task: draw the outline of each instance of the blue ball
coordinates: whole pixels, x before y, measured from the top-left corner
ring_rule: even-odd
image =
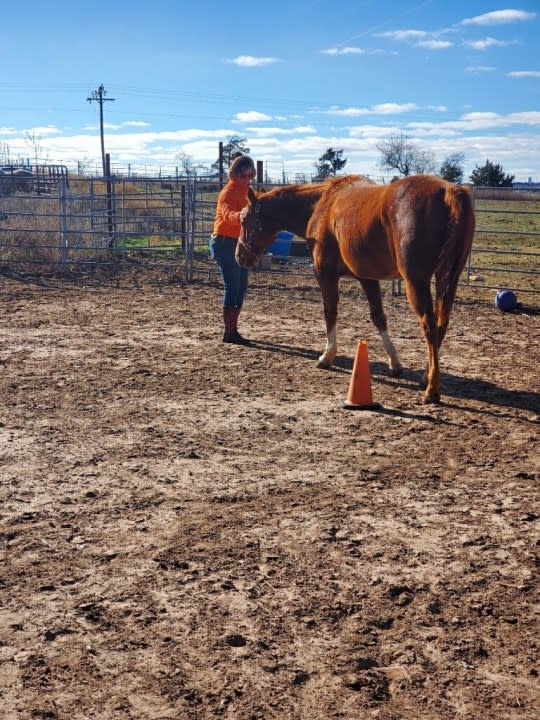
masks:
[[[495,303],[497,308],[503,312],[507,312],[512,311],[516,309],[518,304],[517,299],[515,293],[509,290],[500,290],[496,295]]]

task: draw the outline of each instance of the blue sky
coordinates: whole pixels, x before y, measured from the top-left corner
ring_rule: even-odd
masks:
[[[182,152],[196,165],[215,162],[219,140],[227,141],[233,135],[245,137],[255,160],[263,160],[270,176],[313,172],[315,163],[328,147],[343,149],[347,171],[381,177],[379,143],[390,136],[405,132],[421,149],[433,152],[439,163],[452,152],[464,152],[466,174],[487,159],[499,163],[518,180],[540,179],[540,0],[452,0],[274,0],[270,3],[216,0],[143,2],[95,1],[88,3],[27,0],[2,7],[0,147],[12,157],[32,157],[37,149],[41,160],[69,164],[100,162],[99,104],[86,101],[102,83],[111,101],[104,104],[106,150],[116,166],[173,168]]]

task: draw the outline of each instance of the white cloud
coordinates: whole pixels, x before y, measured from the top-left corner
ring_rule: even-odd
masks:
[[[449,41],[430,39],[432,40],[423,40],[417,43],[416,42],[416,47],[419,47],[436,50],[442,49],[446,49],[453,46],[453,43]]]
[[[232,59],[225,60],[226,62],[237,65],[241,67],[259,67],[279,62],[278,58],[272,57],[256,57],[249,55],[242,55]]]
[[[465,41],[464,44],[476,50],[483,51],[490,47],[504,47],[510,45],[515,44],[515,41],[504,41],[498,40],[488,36],[486,38],[473,41]]]
[[[465,72],[472,73],[476,73],[491,72],[496,70],[496,68],[492,66],[489,66],[479,65],[477,66],[469,66],[465,67]]]
[[[540,78],[540,71],[512,71],[506,73],[506,76],[514,78],[520,78],[529,77]]]
[[[493,11],[477,16],[464,19],[461,24],[466,25],[478,25],[482,26],[489,25],[498,25],[522,21],[527,21],[532,20],[536,17],[536,13],[532,13],[514,9],[507,9],[505,10]]]
[[[246,112],[240,112],[235,115],[234,120],[238,122],[262,122],[271,120],[272,116],[256,111],[248,111]]]
[[[362,138],[378,142],[382,138],[390,136],[390,135],[399,133],[400,129],[397,127],[387,127],[376,125],[359,125],[357,126],[351,126],[347,128],[350,137],[355,138]]]
[[[131,121],[127,121],[123,123],[122,122],[122,126],[127,127],[150,127],[150,123],[143,121],[138,121],[135,120]]]
[[[403,131],[422,147],[435,153],[439,161],[452,152],[465,151],[471,167],[490,158],[503,163],[506,171],[515,174],[518,179],[526,179],[529,175],[540,180],[540,147],[538,140],[540,129],[540,111],[517,112],[504,115],[493,112],[470,112],[457,116],[444,105],[387,102],[370,106],[314,108],[308,117],[313,124],[306,124],[303,118],[293,120],[287,112],[278,117],[251,109],[237,114],[234,120],[244,123],[242,127],[253,157],[267,162],[270,176],[277,179],[283,170],[287,173],[304,172],[309,176],[316,160],[327,147],[343,148],[347,161],[347,172],[369,174],[378,180],[380,155],[376,147],[381,140]],[[130,165],[136,173],[147,164],[149,168],[174,168],[178,152],[185,152],[207,167],[218,158],[218,142],[231,137],[238,129],[237,122],[214,130],[205,130],[195,127],[181,130],[149,131],[134,121],[106,135],[106,148],[117,167]],[[63,162],[69,166],[79,159],[91,157],[98,167],[100,162],[99,129],[95,125],[86,132],[69,136],[59,125],[33,128],[36,136],[43,135],[42,152],[54,162]],[[29,154],[24,137],[25,129],[0,128],[0,136],[8,142],[12,156]],[[416,109],[427,122],[412,122]],[[491,66],[470,66],[485,72]],[[538,73],[535,69],[515,73]]]
[[[377,33],[373,36],[380,37],[389,38],[400,41],[409,41],[420,40],[425,38],[429,35],[426,31],[416,30],[398,30],[394,31],[390,31],[381,33]]]
[[[292,128],[264,127],[247,127],[245,132],[251,135],[255,135],[260,138],[263,137],[294,135],[298,134],[303,135],[310,135],[315,133],[316,129],[312,126],[301,126]]]
[[[364,54],[366,50],[356,47],[342,47],[340,48],[331,48],[321,51],[321,54],[324,54],[332,56],[344,55],[355,54]]]
[[[503,115],[492,112],[472,112],[462,115],[458,120],[452,121],[445,121],[441,123],[423,122],[413,122],[408,124],[409,127],[427,132],[436,132],[445,133],[449,131],[454,131],[467,132],[515,126],[517,125],[534,126],[540,127],[540,111],[525,111]]]
[[[143,121],[134,121],[127,121],[117,124],[110,123],[106,122],[104,124],[104,128],[110,130],[118,130],[124,128],[134,127],[139,128],[146,128],[151,126],[150,123]],[[98,126],[92,125],[87,125],[86,128],[91,129]]]
[[[42,136],[57,135],[62,133],[57,127],[53,126],[39,126],[31,128],[25,130],[25,132],[38,139]]]
[[[388,114],[403,113],[413,111],[419,107],[414,103],[406,103],[402,104],[394,103],[383,103],[372,106],[371,112],[375,114]]]
[[[344,117],[352,117],[370,115],[390,115],[411,112],[419,107],[414,103],[406,103],[402,104],[394,103],[381,103],[368,108],[360,108],[354,107],[344,108],[334,107],[322,112],[326,114]]]

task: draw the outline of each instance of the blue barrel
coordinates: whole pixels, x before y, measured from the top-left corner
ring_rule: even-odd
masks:
[[[274,255],[281,256],[289,256],[291,251],[292,240],[294,236],[293,233],[286,231],[280,231],[273,243],[269,246],[268,251]]]

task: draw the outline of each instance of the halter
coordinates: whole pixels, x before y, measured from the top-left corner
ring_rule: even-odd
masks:
[[[256,256],[258,254],[253,250],[252,245],[253,237],[255,233],[260,233],[263,231],[262,224],[260,220],[260,208],[261,204],[260,201],[257,201],[254,206],[253,210],[255,214],[255,222],[253,227],[247,236],[245,241],[239,238],[238,244],[252,257]]]

